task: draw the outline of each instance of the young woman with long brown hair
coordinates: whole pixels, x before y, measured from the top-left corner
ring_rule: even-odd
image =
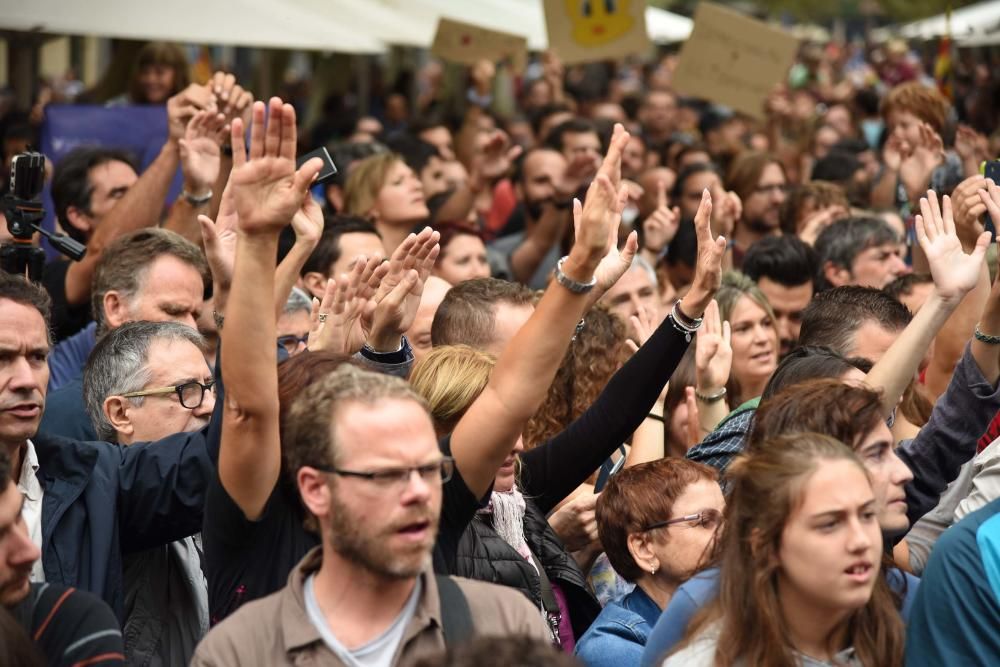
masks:
[[[695,617],[680,648],[663,662],[665,667],[733,666],[810,667],[824,665],[885,667],[902,664],[904,631],[894,595],[880,570],[883,546],[876,498],[866,467],[851,449],[829,437],[808,432],[781,436],[733,463],[728,472],[732,491],[726,510],[722,545],[720,588],[718,598]]]

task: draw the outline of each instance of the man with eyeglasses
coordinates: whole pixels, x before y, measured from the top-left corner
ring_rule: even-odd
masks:
[[[737,268],[741,267],[743,255],[757,241],[767,236],[780,234],[780,211],[787,197],[787,180],[783,166],[777,158],[767,153],[749,151],[741,154],[734,160],[726,176],[726,185],[738,195],[742,203],[742,214],[735,226],[733,234],[733,265]]]
[[[203,306],[207,265],[201,250],[178,234],[162,229],[146,229],[122,237],[105,250],[95,276],[93,304],[96,327],[85,345],[79,347],[75,360],[69,360],[65,354],[69,341],[58,344],[52,352],[52,376],[60,375],[60,382],[50,379],[45,413],[39,431],[52,435],[84,440],[96,440],[84,402],[82,372],[84,364],[97,340],[126,322],[139,321],[171,321],[186,325],[194,329]]]
[[[469,580],[434,576],[431,559],[442,509],[443,485],[453,478],[454,460],[442,455],[425,402],[401,379],[345,365],[306,389],[291,409],[285,451],[290,470],[297,470],[296,479],[301,500],[318,523],[321,541],[292,571],[284,590],[244,605],[207,635],[195,654],[192,665],[246,665],[313,664],[375,665],[408,664],[417,658],[443,649],[455,627],[456,606],[474,634],[527,635],[546,641],[550,635],[534,606],[517,590]]]
[[[172,322],[138,322],[122,324],[100,340],[91,354],[84,375],[84,398],[99,439],[128,446],[138,442],[154,441],[178,433],[196,431],[207,425],[215,404],[212,374],[203,355],[204,339],[190,326]],[[125,652],[132,664],[186,665],[209,625],[207,587],[202,571],[200,537],[192,536],[149,549],[124,555],[125,632]]]
[[[213,424],[193,432],[173,433],[153,442],[134,442],[127,446],[106,442],[91,442],[39,433],[39,424],[47,403],[50,299],[43,289],[19,277],[0,272],[0,443],[12,460],[12,476],[25,499],[22,513],[31,540],[42,552],[32,571],[30,580],[79,588],[100,595],[122,621],[125,617],[123,555],[146,550],[195,534],[201,527],[205,490],[214,468],[209,442],[217,442]],[[154,437],[152,427],[165,416],[168,402],[182,416],[198,398],[191,388],[175,389],[194,380],[206,385],[207,367],[196,344],[184,341],[195,354],[183,357],[170,354],[170,366],[182,375],[175,377],[142,378],[141,361],[134,385],[116,390],[122,393],[149,391],[148,395],[121,399],[112,420],[133,438]],[[146,431],[137,427],[136,400],[147,407]],[[159,425],[166,432],[195,425],[179,426],[172,422]],[[133,361],[113,352],[110,358],[118,364]],[[176,323],[176,328],[197,336],[193,328]],[[194,362],[194,368],[181,367],[181,358]],[[142,360],[148,355],[136,353],[133,358]]]

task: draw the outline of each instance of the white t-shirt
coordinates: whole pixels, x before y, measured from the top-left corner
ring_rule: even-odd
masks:
[[[304,582],[304,596],[306,611],[311,621],[327,645],[344,663],[353,667],[391,667],[398,646],[402,640],[405,630],[415,613],[421,590],[421,582],[418,578],[413,591],[398,616],[385,632],[366,644],[354,650],[349,650],[339,642],[330,629],[316,599],[314,589],[314,575],[309,575]]]

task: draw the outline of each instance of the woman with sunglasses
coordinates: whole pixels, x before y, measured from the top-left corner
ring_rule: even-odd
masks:
[[[576,655],[589,667],[620,664],[639,665],[648,634],[678,586],[695,573],[712,550],[725,503],[714,468],[683,459],[664,458],[625,469],[610,478],[595,507],[601,543],[614,570],[636,587],[632,592],[606,606],[576,646]]]

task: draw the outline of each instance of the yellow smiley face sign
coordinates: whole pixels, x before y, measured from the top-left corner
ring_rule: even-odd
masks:
[[[635,22],[629,12],[630,0],[565,0],[566,10],[572,26],[572,38],[581,45],[585,47],[601,46],[620,38],[630,31]]]
[[[638,0],[543,0],[550,48],[567,64],[620,58],[633,54],[643,53],[650,45],[646,32],[645,17],[646,2]]]

